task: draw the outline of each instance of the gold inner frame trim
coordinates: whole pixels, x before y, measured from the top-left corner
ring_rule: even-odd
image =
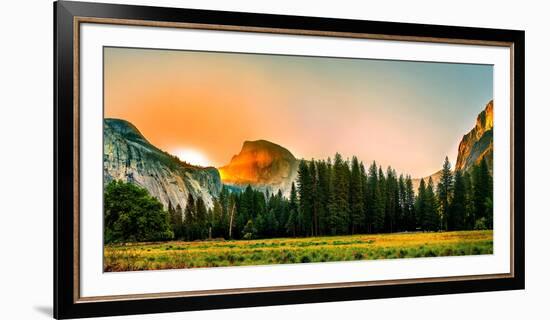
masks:
[[[192,297],[214,295],[222,295],[317,289],[347,288],[405,284],[492,279],[513,278],[515,274],[514,265],[514,173],[514,80],[514,42],[428,37],[406,36],[363,33],[339,32],[297,29],[250,27],[231,25],[207,24],[107,18],[89,17],[82,17],[76,16],[73,21],[73,95],[74,99],[73,108],[74,117],[73,126],[74,138],[73,155],[74,166],[73,226],[74,230],[73,235],[74,248],[73,253],[73,302],[78,303],[85,303],[162,298]],[[80,297],[80,194],[80,112],[80,27],[81,23],[88,23],[133,26],[158,27],[226,31],[251,32],[260,33],[334,37],[399,41],[405,41],[490,46],[506,47],[510,48],[510,118],[511,122],[510,139],[511,143],[510,162],[511,171],[510,202],[510,273],[440,277],[388,280],[361,281],[353,282],[331,283],[243,288],[186,291],[155,293],[114,295]]]

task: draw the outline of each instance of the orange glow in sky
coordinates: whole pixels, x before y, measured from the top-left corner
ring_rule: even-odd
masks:
[[[179,158],[179,159],[191,164],[205,167],[211,165],[211,163],[207,158],[201,151],[191,149],[187,149],[183,148],[185,149],[176,149],[171,152],[171,153]]]
[[[104,48],[104,112],[106,118],[120,118],[132,122],[152,144],[193,164],[219,167],[228,163],[233,155],[239,152],[244,141],[265,139],[285,147],[298,158],[326,159],[338,151],[346,157],[356,156],[364,162],[377,161],[385,166],[390,165],[399,171],[417,176],[426,176],[438,170],[447,154],[454,164],[459,139],[473,127],[477,115],[492,97],[492,66],[301,57],[119,48]]]

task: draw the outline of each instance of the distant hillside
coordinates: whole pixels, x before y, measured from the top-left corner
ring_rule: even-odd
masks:
[[[433,179],[434,187],[436,187],[440,180],[442,171],[441,170],[429,176],[423,178],[427,186],[430,177]],[[416,179],[412,179],[413,189],[416,193],[418,190],[418,188],[420,184],[420,182],[422,178],[414,178]]]

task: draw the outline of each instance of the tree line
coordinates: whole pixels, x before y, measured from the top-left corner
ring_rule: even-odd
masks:
[[[248,186],[241,192],[231,192],[224,186],[218,198],[214,199],[213,207],[209,210],[201,198],[195,199],[189,194],[183,221],[181,217],[181,208],[169,208],[172,221],[176,221],[174,232],[177,238],[189,240],[210,238],[241,239],[283,237],[299,237],[367,233],[385,233],[411,231],[434,231],[492,229],[492,178],[486,161],[482,161],[467,171],[452,171],[447,157],[444,162],[439,183],[435,186],[431,176],[427,181],[422,179],[415,194],[411,176],[398,175],[390,166],[385,170],[374,162],[367,168],[354,156],[350,162],[337,153],[333,160],[301,160],[298,167],[297,179],[291,186],[290,193],[286,198],[280,190],[275,193],[264,192]]]
[[[112,182],[107,186],[105,200],[106,242],[135,241],[151,241],[172,239],[191,240],[216,238],[231,239],[249,239],[283,237],[300,237],[368,233],[386,233],[411,231],[434,231],[492,229],[492,177],[486,160],[482,161],[468,170],[453,172],[447,157],[443,164],[439,182],[436,186],[430,176],[427,181],[422,179],[415,193],[411,175],[398,174],[391,166],[385,170],[374,161],[367,169],[356,157],[345,161],[338,152],[332,160],[300,160],[296,181],[292,184],[288,197],[280,191],[272,193],[255,189],[249,185],[243,191],[234,192],[225,185],[209,207],[202,198],[189,194],[184,211],[179,205],[168,204],[168,210],[164,211],[160,202],[151,196],[145,197],[138,186],[127,187],[123,182]],[[147,213],[141,213],[141,220],[124,211],[135,212],[139,207],[146,208]],[[130,194],[139,195],[138,205],[130,204]],[[157,227],[157,231],[138,236],[143,228],[153,230]],[[139,225],[134,227],[124,226],[131,223]],[[121,202],[117,199],[117,195],[124,197]]]

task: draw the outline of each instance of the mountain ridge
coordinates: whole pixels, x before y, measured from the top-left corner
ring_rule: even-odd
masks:
[[[488,102],[483,111],[478,114],[474,128],[464,135],[459,145],[459,150],[455,166],[455,170],[462,170],[467,169],[485,159],[487,160],[490,168],[492,168],[493,142],[493,100]]]
[[[468,133],[464,134],[460,142],[458,149],[457,159],[455,163],[454,171],[459,170],[468,170],[474,165],[478,164],[483,160],[488,161],[489,169],[492,173],[493,155],[493,100],[490,100],[476,118],[476,122],[474,126]],[[413,184],[414,190],[417,190],[422,178],[427,183],[431,176],[436,187],[441,175],[441,170],[430,175],[425,177],[413,179]]]
[[[219,168],[211,167],[202,167],[189,164],[151,144],[133,124],[125,120],[106,118],[104,122],[104,185],[115,179],[134,183],[145,188],[167,208],[169,203],[175,206],[179,204],[184,210],[189,194],[203,197],[207,206],[212,207],[214,198],[221,191],[222,183],[238,189],[251,185],[257,189],[275,193],[281,190],[285,196],[289,195],[291,185],[297,176],[299,160],[285,147],[264,139],[244,141],[239,153],[232,156],[228,164]],[[492,173],[493,137],[493,102],[492,99],[478,115],[474,127],[462,137],[454,170],[466,170],[483,160],[487,160]],[[424,178],[426,183],[431,176],[436,186],[442,171],[440,171]],[[412,181],[415,191],[422,178],[417,178]]]
[[[226,184],[243,187],[251,185],[258,189],[263,189],[272,192],[278,192],[279,189],[284,193],[288,193],[292,182],[296,177],[298,165],[298,161],[290,151],[278,144],[263,139],[251,141],[249,140],[243,142],[240,152],[232,157],[228,164],[218,168],[222,181]]]
[[[213,167],[202,167],[191,165],[164,151],[151,144],[133,124],[125,120],[120,119],[106,118],[104,122],[104,150],[103,154],[104,186],[113,180],[120,180],[133,183],[146,189],[163,204],[166,210],[170,203],[174,208],[179,204],[184,211],[190,193],[196,198],[201,195],[208,207],[213,207],[213,199],[221,190],[222,185],[218,170]]]

